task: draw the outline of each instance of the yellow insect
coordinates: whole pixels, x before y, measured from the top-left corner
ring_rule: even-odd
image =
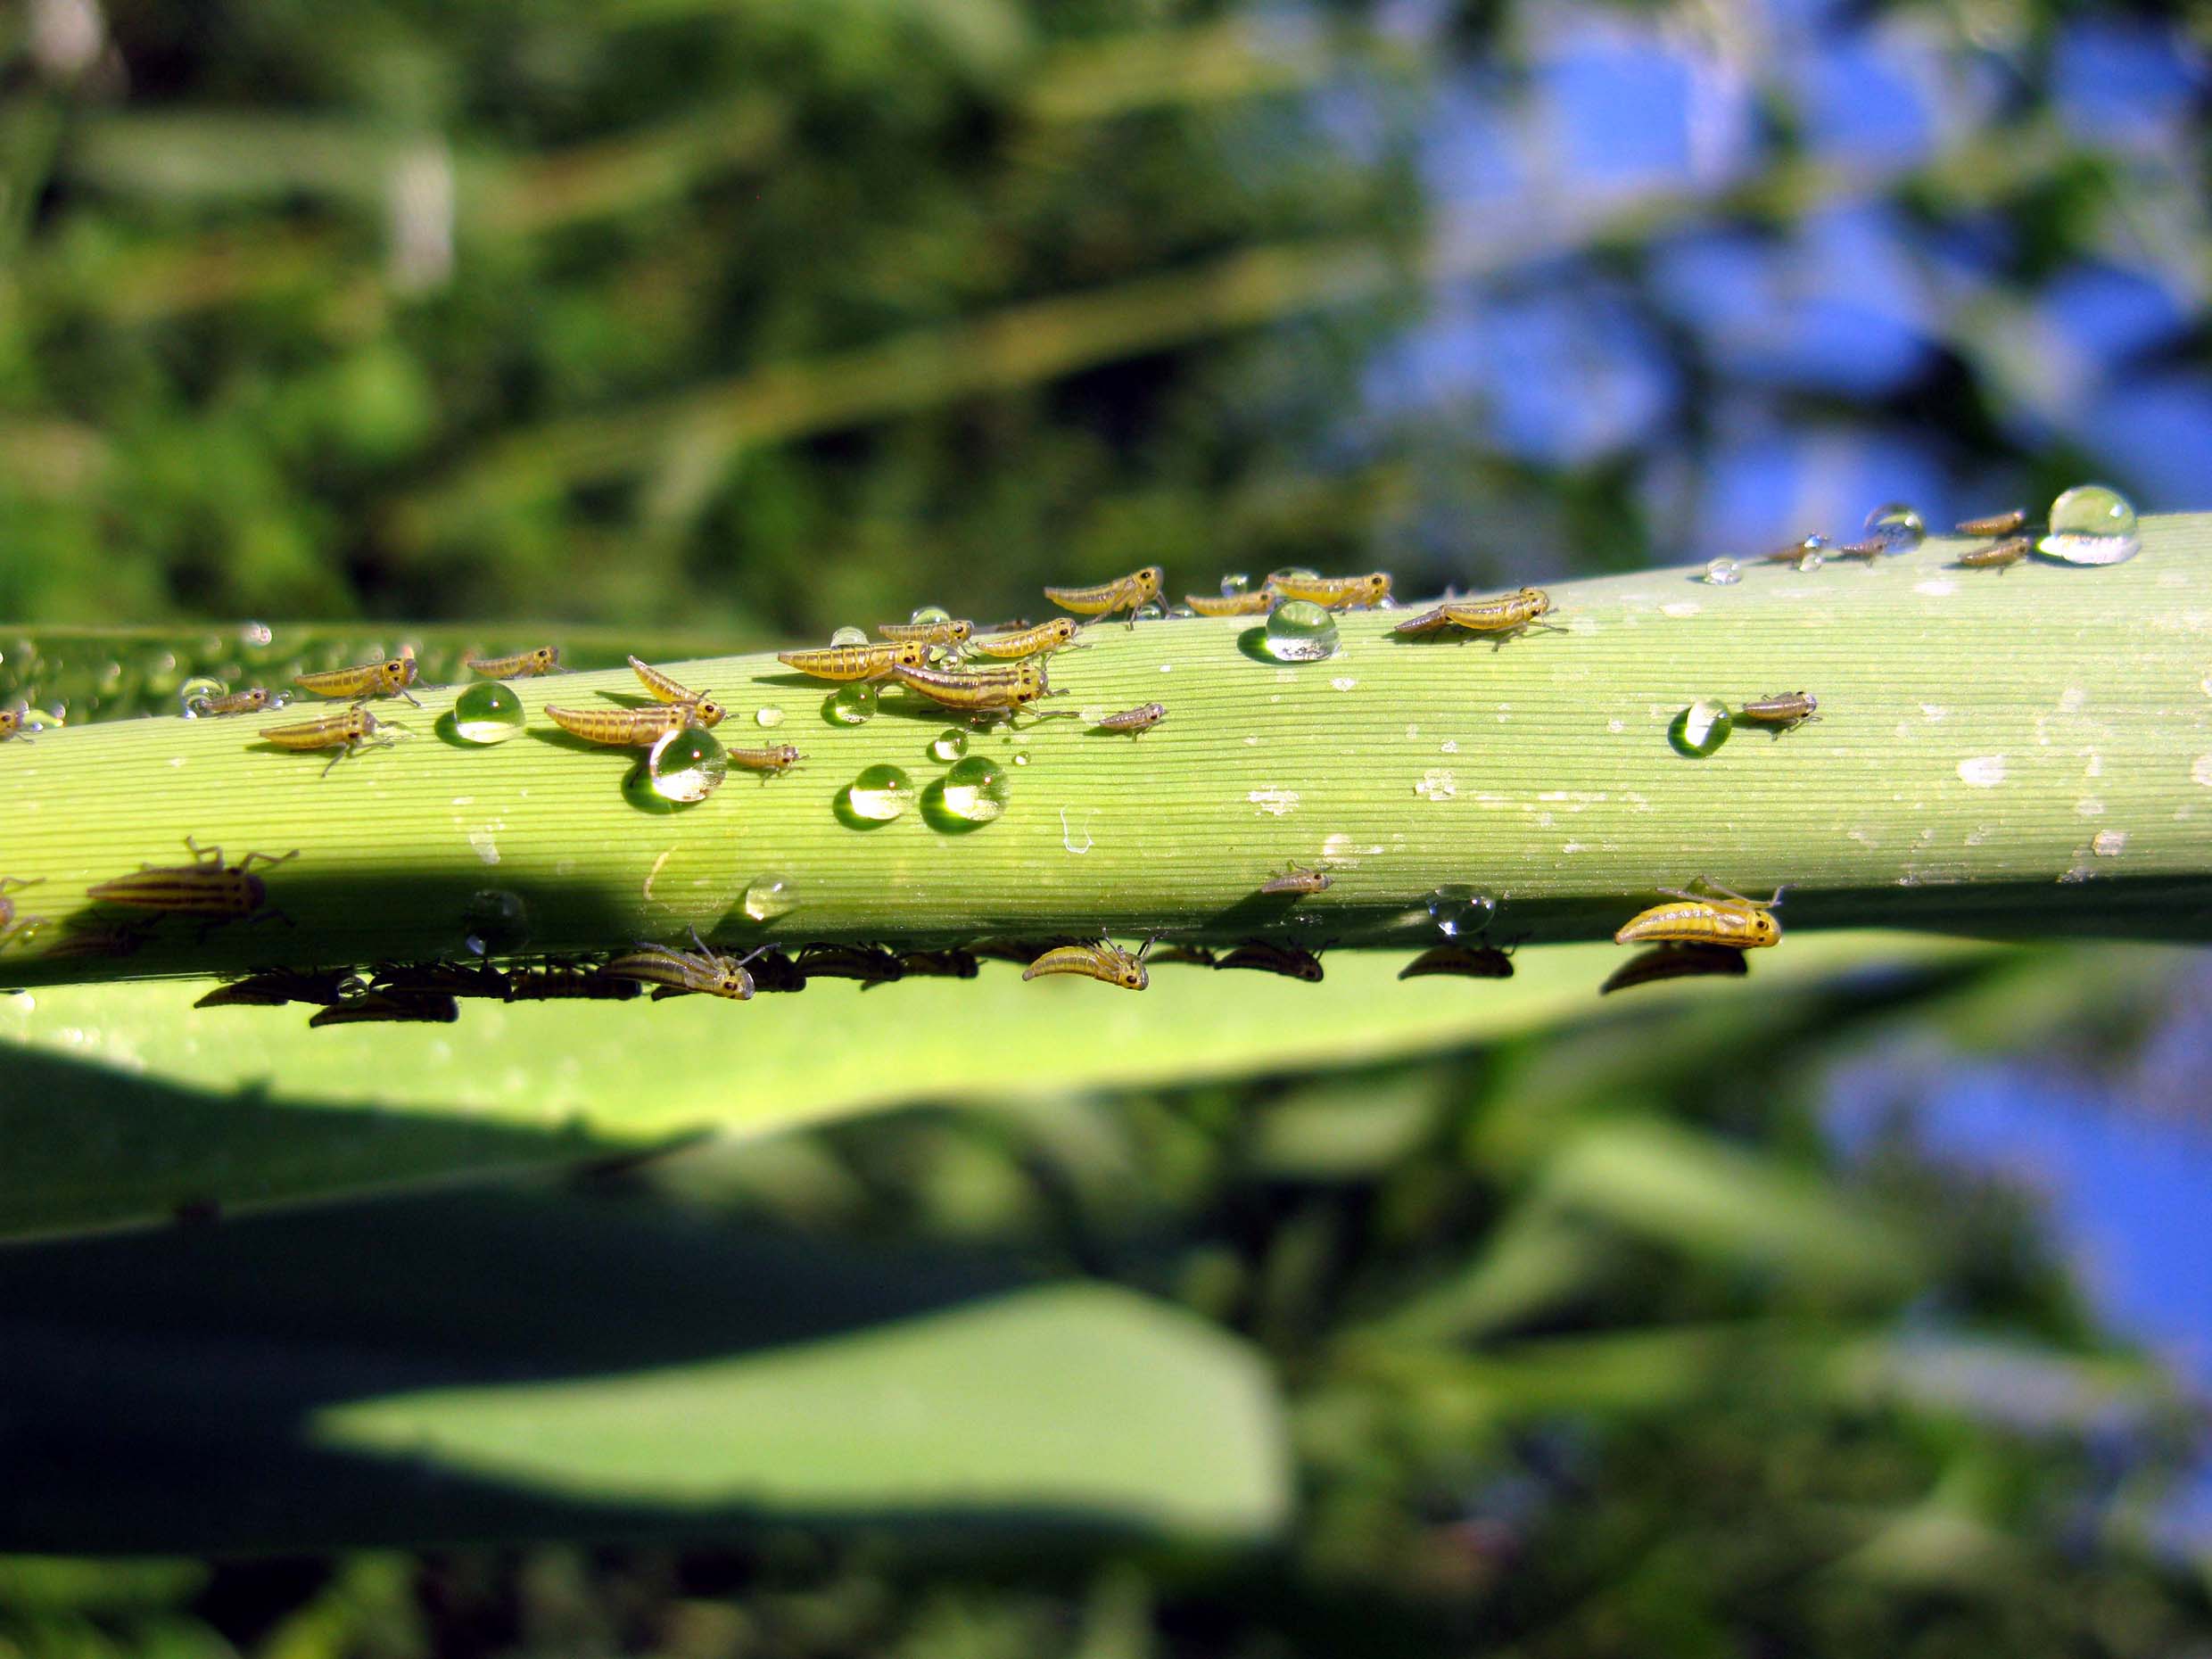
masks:
[[[648,747],[668,733],[689,727],[710,728],[722,721],[727,711],[710,698],[701,697],[697,701],[636,708],[570,708],[548,705],[543,712],[561,729],[586,741],[610,747]]]
[[[1613,973],[1600,986],[1601,996],[1643,985],[1690,977],[1745,977],[1749,968],[1744,951],[1721,945],[1674,943],[1656,945],[1637,954]]]
[[[193,698],[190,706],[196,717],[220,717],[260,712],[270,705],[270,694],[266,688],[257,686],[238,691]]]
[[[271,869],[298,856],[296,848],[280,856],[251,851],[235,865],[226,865],[219,846],[200,847],[189,835],[184,839],[195,862],[188,866],[143,866],[140,871],[87,887],[87,896],[99,903],[134,909],[232,920],[258,920],[268,906],[264,880],[252,869],[257,860]]]
[[[1168,710],[1162,703],[1151,702],[1134,708],[1108,715],[1095,722],[1098,730],[1112,732],[1126,732],[1135,738],[1151,729],[1167,717]]]
[[[556,672],[558,667],[558,647],[547,646],[513,655],[487,658],[471,655],[464,656],[464,666],[480,675],[495,679],[540,676]]]
[[[1046,950],[1024,968],[1024,981],[1053,975],[1078,975],[1130,990],[1145,990],[1150,980],[1144,962],[1152,947],[1150,940],[1135,954],[1104,938],[1096,942],[1061,945]]]
[[[1310,983],[1320,983],[1324,977],[1324,967],[1316,953],[1299,946],[1251,940],[1234,948],[1212,963],[1216,969],[1247,969],[1270,972]]]
[[[1551,609],[1550,597],[1542,590],[1526,586],[1514,593],[1480,600],[1448,600],[1430,611],[1398,624],[1392,631],[1395,636],[1410,638],[1432,635],[1455,629],[1491,638],[1497,647],[1532,627],[1551,631],[1565,631],[1540,619]]]
[[[810,648],[780,652],[777,659],[805,675],[826,681],[844,682],[880,680],[900,669],[926,667],[929,648],[919,641],[893,641],[883,643]]]
[[[1746,702],[1736,711],[1735,719],[1775,727],[1777,734],[1806,722],[1818,719],[1818,698],[1812,693],[1800,691],[1787,694],[1777,694]]]
[[[1326,890],[1332,884],[1333,878],[1329,873],[1317,868],[1293,867],[1285,873],[1270,879],[1263,883],[1258,891],[1263,896],[1312,896]]]
[[[2033,538],[2020,535],[1991,541],[1985,545],[1963,550],[1952,563],[1958,566],[1970,568],[1996,568],[2002,574],[2010,566],[2022,561],[2033,549]]]
[[[1396,975],[1400,981],[1421,977],[1452,976],[1501,980],[1514,977],[1515,970],[1510,950],[1490,945],[1446,943],[1425,949]]]
[[[1069,618],[1061,616],[1030,627],[973,635],[967,640],[964,649],[966,654],[1002,659],[1021,658],[1044,654],[1072,645],[1079,626]]]
[[[627,659],[634,673],[656,702],[667,705],[696,704],[706,700],[703,694],[691,689],[664,673],[631,655]]]
[[[1333,578],[1283,574],[1269,575],[1265,587],[1281,599],[1306,600],[1331,610],[1376,606],[1391,597],[1392,578],[1386,573],[1377,572],[1364,575]]]
[[[1617,944],[1660,943],[1700,944],[1743,950],[1775,945],[1783,935],[1771,912],[1781,904],[1782,887],[1767,901],[1754,900],[1702,877],[1697,883],[1717,898],[1682,889],[1659,889],[1675,903],[1655,906],[1637,914],[1614,935]]]
[[[253,974],[216,987],[196,1001],[194,1006],[202,1008],[223,1006],[278,1006],[295,1002],[330,1007],[366,989],[359,977],[348,969],[307,970],[281,968]]]
[[[746,965],[751,957],[736,958],[714,951],[701,940],[695,927],[690,933],[692,951],[643,942],[636,951],[617,956],[598,970],[604,977],[653,985],[653,999],[691,994],[703,994],[731,1000],[749,1000],[755,994],[755,982]]]
[[[25,879],[8,876],[0,878],[0,946],[33,934],[43,923],[43,918],[25,916],[18,920],[13,900],[7,896],[11,888],[19,890],[40,883],[44,879]]]
[[[278,748],[299,752],[337,751],[325,766],[324,776],[341,761],[367,747],[388,747],[398,740],[392,733],[400,729],[387,722],[380,722],[364,707],[357,706],[343,713],[323,715],[303,722],[260,730],[259,736]]]
[[[954,673],[919,667],[900,666],[893,673],[898,683],[945,707],[972,715],[1016,713],[1042,697],[1066,694],[1051,690],[1044,664],[1033,657],[1006,669],[985,671],[978,673]]]
[[[1064,609],[1084,615],[1103,618],[1123,610],[1130,611],[1129,626],[1134,627],[1137,609],[1158,598],[1164,583],[1164,572],[1160,566],[1150,565],[1114,581],[1095,586],[1077,588],[1046,587],[1044,590],[1046,598]]]
[[[2010,537],[2022,531],[2028,522],[2028,511],[2023,508],[1960,521],[1955,527],[1956,534],[1973,537]]]
[[[1252,590],[1216,596],[1185,595],[1185,604],[1199,615],[1217,617],[1260,615],[1271,609],[1276,599],[1275,592],[1266,587]]]
[[[804,759],[802,753],[793,745],[782,745],[758,748],[733,747],[724,750],[729,764],[768,775],[780,775]]]
[[[458,1019],[458,1003],[450,995],[424,994],[388,994],[372,991],[320,1009],[308,1022],[311,1029],[358,1023],[451,1023]]]
[[[320,697],[363,699],[382,696],[399,696],[419,707],[420,704],[406,688],[417,682],[417,672],[412,648],[404,648],[399,656],[376,663],[293,676],[293,685]]]
[[[949,620],[880,625],[875,630],[882,640],[894,642],[917,642],[928,647],[951,648],[968,640],[973,632],[973,624],[970,620]]]

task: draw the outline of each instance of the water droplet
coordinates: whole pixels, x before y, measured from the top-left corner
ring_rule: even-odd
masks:
[[[781,726],[785,718],[785,711],[778,705],[764,705],[756,709],[754,717],[756,724],[763,728],[772,728]]]
[[[450,714],[452,734],[469,745],[488,746],[506,741],[524,730],[526,718],[521,700],[514,689],[501,681],[480,681],[466,687],[458,697]]]
[[[968,747],[968,735],[957,728],[946,728],[929,745],[931,756],[941,762],[957,761],[966,755]]]
[[[1334,655],[1339,644],[1337,626],[1330,613],[1316,605],[1302,600],[1289,600],[1276,607],[1267,618],[1261,647],[1267,656],[1283,662],[1308,662],[1323,660]]]
[[[226,682],[211,677],[202,675],[187,679],[178,689],[178,697],[185,718],[195,718],[199,712],[198,705],[206,699],[223,695],[227,689]]]
[[[1700,698],[1677,714],[1669,730],[1669,740],[1680,753],[1693,757],[1704,757],[1716,752],[1725,742],[1732,728],[1733,718],[1726,705],[1715,698]]]
[[[719,788],[727,774],[728,760],[722,745],[709,730],[686,727],[666,732],[653,744],[646,761],[647,778],[653,793],[664,800],[689,805],[704,800]]]
[[[1488,894],[1470,886],[1449,885],[1438,887],[1430,893],[1425,901],[1426,911],[1440,934],[1449,940],[1478,936],[1490,925],[1497,914],[1497,900]]]
[[[825,699],[822,707],[823,717],[833,725],[855,726],[866,723],[876,714],[877,692],[874,686],[863,682],[841,686]]]
[[[1892,553],[1909,552],[1918,549],[1925,539],[1926,526],[1923,516],[1910,505],[1902,502],[1890,502],[1877,508],[1867,517],[1863,527],[1869,535],[1884,542]]]
[[[1143,601],[1132,613],[1132,619],[1137,621],[1166,619],[1168,609],[1162,601],[1155,598]]]
[[[157,696],[171,693],[177,690],[181,682],[177,659],[174,653],[164,649],[149,654],[141,667],[147,690]]]
[[[268,624],[256,621],[247,623],[240,630],[239,638],[242,644],[252,648],[267,648],[273,641],[273,631]]]
[[[463,918],[465,944],[469,953],[479,957],[512,954],[528,941],[531,930],[527,905],[520,895],[504,889],[484,889],[473,894],[465,909]]]
[[[2115,565],[2133,557],[2140,549],[2137,514],[2130,502],[2117,491],[2101,484],[2082,484],[2066,491],[2051,505],[2048,533],[2038,541],[2038,550],[2065,562],[2087,565]]]
[[[868,633],[862,628],[848,625],[837,628],[831,635],[830,644],[834,648],[865,644],[870,642]]]
[[[1030,757],[1025,753],[1018,753],[1013,756],[1012,763],[1017,766],[1027,766],[1029,763]]]
[[[880,763],[863,769],[837,796],[835,805],[838,817],[851,828],[874,828],[899,818],[914,799],[915,788],[910,775],[899,767]]]
[[[1299,566],[1280,567],[1270,573],[1267,580],[1271,583],[1285,580],[1318,580],[1318,573],[1309,567]]]
[[[746,888],[741,902],[744,913],[757,923],[779,919],[796,908],[797,902],[794,885],[789,878],[778,874],[763,874],[755,879]]]
[[[951,620],[950,613],[941,606],[929,605],[915,608],[910,615],[910,623],[918,625],[944,623]]]
[[[1712,585],[1734,585],[1742,580],[1742,569],[1738,561],[1731,557],[1719,557],[1709,560],[1704,570],[1702,581]]]
[[[1250,591],[1251,580],[1249,574],[1241,572],[1224,575],[1220,581],[1219,586],[1222,596],[1232,597]]]
[[[1008,793],[1007,772],[997,761],[976,755],[959,760],[943,778],[933,782],[922,798],[925,814],[937,828],[959,831],[979,827],[998,819],[1005,810]]]

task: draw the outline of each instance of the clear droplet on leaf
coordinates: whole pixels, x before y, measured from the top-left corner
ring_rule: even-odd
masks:
[[[756,725],[764,728],[780,727],[785,721],[785,712],[780,706],[770,704],[762,706],[756,709],[754,716]]]
[[[1007,771],[999,763],[986,756],[971,755],[958,761],[944,777],[933,782],[924,796],[925,816],[938,828],[963,831],[995,821],[1004,813],[1008,797]]]
[[[1910,505],[1902,502],[1890,502],[1877,508],[1866,518],[1864,528],[1869,538],[1879,540],[1894,553],[1910,552],[1918,549],[1925,539],[1926,526],[1923,516]]]
[[[1426,897],[1425,907],[1439,933],[1448,940],[1475,937],[1486,929],[1494,920],[1498,908],[1495,897],[1471,886],[1449,885],[1437,887]]]
[[[1300,663],[1324,660],[1334,655],[1339,644],[1338,626],[1331,614],[1314,603],[1293,599],[1277,606],[1269,615],[1263,632],[1262,649],[1277,661]]]
[[[1702,580],[1710,585],[1733,585],[1742,581],[1742,569],[1739,562],[1733,557],[1719,557],[1709,560],[1704,568]]]
[[[530,938],[531,927],[527,904],[519,894],[502,889],[483,889],[473,894],[463,912],[464,942],[470,953],[480,957],[508,955],[520,949]]]
[[[937,760],[948,763],[960,760],[967,752],[969,740],[966,732],[955,728],[947,728],[939,733],[930,743],[930,755]]]
[[[795,909],[797,902],[794,885],[789,878],[778,874],[763,874],[754,879],[746,887],[741,903],[744,913],[754,921],[765,922],[778,919]]]
[[[826,698],[823,706],[824,718],[832,724],[855,726],[866,723],[874,715],[877,706],[877,692],[874,686],[863,682],[841,686]]]
[[[900,818],[915,798],[915,788],[910,775],[896,766],[880,763],[863,769],[839,795],[836,803],[839,817],[852,827],[872,828]]]
[[[458,696],[450,716],[453,734],[466,743],[484,746],[503,742],[523,731],[525,722],[524,710],[517,694],[505,683],[494,681],[475,683],[464,689]]]
[[[729,763],[723,747],[709,730],[687,726],[665,733],[654,742],[646,760],[647,779],[653,793],[664,800],[680,805],[694,805],[707,798],[725,780]]]
[[[205,675],[188,678],[178,689],[177,695],[185,718],[195,718],[200,712],[200,705],[208,699],[224,695],[227,688],[223,681]],[[120,682],[120,672],[116,677]]]
[[[2115,565],[2131,558],[2141,550],[2136,512],[2125,497],[2108,486],[2092,483],[2073,487],[2058,497],[2050,508],[2048,532],[2038,542],[2039,550],[2063,562],[2085,565]]]
[[[1732,728],[1733,717],[1725,704],[1715,698],[1700,698],[1678,714],[1669,729],[1669,740],[1679,752],[1693,757],[1704,757],[1718,750],[1726,740]]]

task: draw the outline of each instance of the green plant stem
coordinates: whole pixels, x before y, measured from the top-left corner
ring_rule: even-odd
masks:
[[[412,727],[412,740],[340,763],[260,746],[252,722],[144,720],[46,734],[0,750],[8,823],[0,872],[41,882],[15,899],[49,925],[7,958],[17,983],[458,955],[472,895],[497,889],[524,901],[532,952],[586,952],[700,930],[735,944],[1077,934],[1407,945],[1433,938],[1424,896],[1461,883],[1499,898],[1498,938],[1602,939],[1661,888],[1706,875],[1747,894],[1787,885],[1789,929],[1878,926],[2007,937],[2047,933],[2203,939],[2212,899],[2212,516],[2147,522],[2139,559],[2101,570],[2034,563],[2004,574],[1948,568],[1960,543],[1812,574],[1754,565],[1737,586],[1710,587],[1680,569],[1558,585],[1559,626],[1504,645],[1391,640],[1399,612],[1345,615],[1335,656],[1295,666],[1254,658],[1242,619],[1105,624],[1054,660],[1055,708],[1081,714],[976,736],[970,749],[1006,763],[1010,805],[998,822],[949,835],[914,811],[870,831],[840,822],[833,799],[863,766],[888,762],[931,781],[930,739],[953,721],[910,694],[856,729],[825,722],[823,687],[758,656],[670,665],[731,706],[728,742],[796,742],[806,757],[790,775],[761,781],[742,773],[696,808],[648,812],[622,788],[634,754],[579,747],[550,730],[540,709],[638,694],[622,672],[520,682],[531,730],[502,747],[470,750],[432,735],[451,691],[378,709]],[[227,854],[299,853],[268,880],[285,918],[202,929],[172,917],[130,957],[44,957],[95,882],[183,857],[186,833]],[[1670,746],[1669,722],[1694,697],[1746,698],[1802,688],[1820,697],[1821,719],[1774,737],[1748,728],[1702,761]],[[1294,864],[1330,871],[1328,891],[1297,902],[1259,897],[1259,884]],[[1137,739],[1091,730],[1097,715],[1158,698],[1167,722]],[[748,883],[786,877],[798,908],[766,925],[744,912]],[[788,714],[772,730],[754,723],[764,705]]]

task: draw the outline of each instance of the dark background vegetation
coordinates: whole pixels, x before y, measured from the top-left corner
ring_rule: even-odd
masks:
[[[2104,477],[2152,511],[2212,506],[2202,17],[2017,0],[1893,5],[1230,4],[1183,0],[553,0],[546,4],[21,0],[0,26],[0,614],[20,622],[531,617],[804,637],[935,600],[982,617],[1035,612],[1036,588],[1160,562],[1193,590],[1233,570],[1391,568],[1412,591],[1751,551],[1904,497],[1938,522]],[[2185,1126],[2134,1162],[2109,1151],[2206,1074],[2208,981],[2188,956],[2058,957],[1933,985],[1883,978],[1678,1027],[1638,1022],[1421,1065],[1074,1103],[1087,1141],[929,1110],[738,1153],[589,1178],[568,1199],[893,1253],[920,1242],[1163,1294],[1258,1343],[1292,1403],[1299,1502],[1288,1532],[1254,1550],[966,1542],[841,1527],[699,1541],[226,1563],[0,1563],[0,1653],[977,1655],[2181,1653],[2212,1641],[2193,1409],[2212,1316],[2188,1201],[2206,1149]],[[1877,1209],[1908,1238],[1902,1278],[1812,1240],[1541,1199],[1542,1149],[1612,1122],[1666,1125],[1827,1203]],[[1981,1166],[2024,1140],[2049,1149],[2059,1224]],[[2179,1375],[2135,1361],[2128,1339],[2167,1343]],[[2109,1232],[2137,1208],[2182,1233]],[[1545,1273],[1516,1278],[1534,1214]]]

